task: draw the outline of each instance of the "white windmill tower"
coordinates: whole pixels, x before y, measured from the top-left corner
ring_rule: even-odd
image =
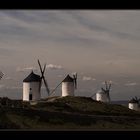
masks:
[[[68,75],[66,77],[62,82],[62,96],[74,96],[74,91],[77,87],[77,74],[76,74],[72,76],[74,77],[73,78]]]
[[[128,106],[129,109],[139,111],[140,109],[139,104],[140,98],[139,100],[136,96],[135,98],[133,98],[129,101]]]
[[[44,75],[45,70],[46,66],[46,63],[44,66],[43,71],[41,65],[38,59],[39,68],[40,66],[41,75],[42,76],[40,76],[36,74],[32,71],[23,81],[23,101],[35,101],[40,100],[41,96],[41,89],[42,81],[43,79],[46,89],[46,90],[49,96],[49,89],[46,81]]]
[[[40,76],[36,74],[32,71],[23,81],[23,101],[27,101],[38,100],[40,99],[40,88],[41,78]]]
[[[105,82],[106,88],[107,89],[101,88],[101,91],[97,92],[96,95],[96,99],[97,101],[106,102],[110,102],[110,97],[109,93],[110,95],[111,82],[109,83],[108,84],[106,80]]]
[[[64,80],[61,81],[59,85],[58,83],[58,87],[57,85],[56,88],[52,91],[50,95],[53,94],[56,89],[62,84],[62,96],[74,96],[74,92],[76,88],[77,90],[77,73],[75,73],[74,75],[73,73],[73,77],[74,78],[70,77],[69,73],[64,79]]]

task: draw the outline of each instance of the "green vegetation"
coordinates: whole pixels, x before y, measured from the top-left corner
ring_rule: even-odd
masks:
[[[0,98],[0,128],[3,129],[52,129],[50,130],[57,129],[92,129],[110,129],[140,129],[140,112],[135,111],[131,110],[124,106],[120,105],[110,104],[99,102],[87,97],[74,97],[68,96],[66,97],[52,97],[41,101],[36,104],[32,105],[31,106],[29,102],[24,102],[20,100],[11,100],[5,97],[4,98]]]

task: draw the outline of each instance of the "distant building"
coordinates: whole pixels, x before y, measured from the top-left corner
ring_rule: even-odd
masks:
[[[33,101],[40,100],[41,96],[40,90],[41,88],[41,78],[40,76],[36,74],[32,71],[23,81],[23,101]]]
[[[103,91],[100,91],[96,93],[96,99],[97,101],[106,102],[110,102],[109,94]]]
[[[140,111],[140,109],[139,100],[137,99],[132,98],[129,102],[128,104],[128,108],[132,110]]]
[[[96,93],[96,99],[97,101],[106,102],[110,102],[110,94],[111,82],[109,82],[105,81],[105,85],[106,87],[105,88],[101,88],[101,90],[100,91]]]
[[[68,75],[66,77],[62,82],[62,96],[74,96],[74,79]]]

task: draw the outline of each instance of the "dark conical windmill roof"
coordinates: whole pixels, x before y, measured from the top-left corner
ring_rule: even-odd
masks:
[[[35,74],[34,74],[33,70],[23,81],[24,82],[40,82],[41,78],[39,75]]]
[[[73,82],[75,80],[73,78],[68,75],[66,77],[62,82]]]
[[[131,103],[139,103],[139,101],[133,98],[128,102]]]

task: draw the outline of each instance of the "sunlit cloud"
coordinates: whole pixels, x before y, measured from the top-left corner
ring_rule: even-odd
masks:
[[[5,80],[13,80],[13,78],[11,77],[5,77]]]
[[[91,81],[91,80],[95,81],[96,79],[92,77],[88,76],[83,76],[82,80],[85,81]]]
[[[132,83],[126,83],[125,86],[133,86],[138,85],[138,83],[134,83],[136,82]]]
[[[47,67],[45,68],[50,69],[57,70],[58,69],[62,69],[64,68],[60,65],[49,64],[45,66]]]

